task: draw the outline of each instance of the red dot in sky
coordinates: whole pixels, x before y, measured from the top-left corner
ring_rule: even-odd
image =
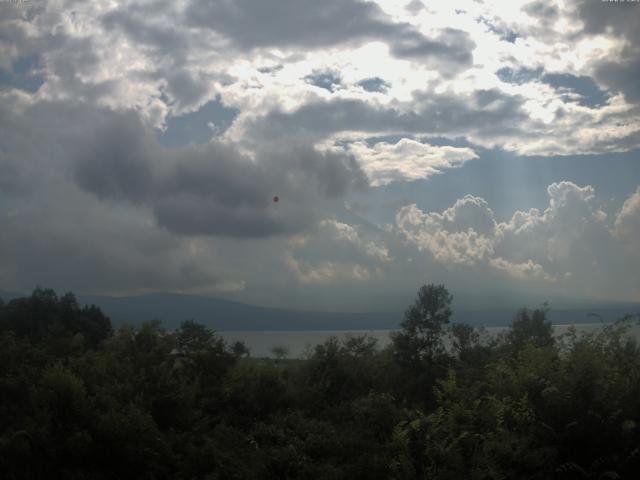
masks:
[[[276,203],[279,201],[279,197],[278,196],[274,196],[273,198],[273,202]]]

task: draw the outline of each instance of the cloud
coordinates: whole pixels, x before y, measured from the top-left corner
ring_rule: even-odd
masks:
[[[61,143],[71,163],[71,173],[79,186],[101,198],[125,199],[136,203],[144,201],[151,196],[157,174],[150,159],[155,159],[160,163],[164,152],[159,149],[136,115],[130,112],[123,114],[115,114],[108,111],[96,112],[83,108],[78,111],[60,104],[40,105],[27,112],[25,116],[41,115],[52,122],[51,129],[57,128],[53,125],[55,115],[60,114],[73,118],[74,129],[62,130],[55,137],[54,142]]]
[[[41,103],[26,109],[23,114],[4,118],[7,146],[12,145],[12,154],[3,155],[2,160],[15,180],[27,185],[32,182],[27,169],[37,165],[44,170],[43,174],[66,175],[79,187],[105,201],[126,203],[150,209],[158,224],[176,233],[257,237],[302,231],[318,221],[317,212],[345,195],[352,188],[366,188],[367,180],[354,158],[342,153],[320,152],[300,144],[268,145],[256,152],[255,158],[240,152],[234,146],[215,141],[204,145],[168,148],[162,146],[135,114],[56,103]],[[277,194],[281,200],[276,206],[271,200]]]
[[[0,62],[0,85],[9,86],[12,88],[19,89],[32,93],[38,90],[44,81],[40,71],[41,67],[38,56],[35,55],[31,56],[25,56],[6,63]]]
[[[512,277],[518,280],[523,280],[538,279],[552,283],[557,281],[556,278],[546,273],[541,265],[536,263],[529,259],[526,263],[513,263],[499,257],[489,259],[489,265],[497,269],[505,272]]]
[[[355,161],[346,155],[318,152],[309,148],[292,146],[285,150],[275,149],[264,152],[255,162],[222,145],[211,144],[205,148],[193,148],[179,153],[179,157],[160,184],[153,205],[159,223],[173,231],[188,234],[225,235],[243,237],[258,237],[303,231],[318,221],[318,212],[345,195],[349,189],[365,187],[366,180]],[[280,196],[279,204],[271,202],[274,195]]]
[[[220,97],[208,102],[202,106],[199,110],[179,116],[172,116],[167,119],[165,130],[159,134],[159,142],[166,146],[183,146],[191,144],[202,144],[206,143],[213,137],[220,136],[227,130],[239,113],[237,109],[227,107],[220,101]]]
[[[490,2],[469,4],[463,9],[431,4],[428,11],[413,1],[411,11],[385,3],[333,0],[326,2],[278,0],[267,5],[257,0],[192,2],[126,2],[98,7],[92,4],[32,2],[23,18],[14,7],[0,24],[0,49],[8,70],[31,59],[35,83],[20,79],[25,92],[37,88],[37,100],[80,101],[121,111],[134,109],[147,125],[163,130],[172,120],[201,111],[216,97],[225,107],[240,113],[231,130],[234,140],[250,143],[252,135],[265,133],[264,142],[294,132],[314,141],[323,135],[349,137],[356,133],[442,136],[492,148],[496,146],[525,155],[556,155],[626,151],[638,147],[639,114],[629,105],[637,101],[637,50],[633,18],[638,9],[581,2],[576,7],[537,2],[497,13]],[[504,43],[477,23],[482,18],[500,35],[513,31],[530,39],[526,42]],[[525,81],[526,71],[537,72],[542,64],[554,88]],[[335,103],[322,105],[321,95],[308,82],[331,91]],[[609,41],[596,49],[589,47],[589,37],[605,34]],[[532,18],[557,18],[543,33]],[[196,142],[206,142],[211,136],[209,128],[191,136]],[[453,16],[457,28],[438,28]],[[498,73],[503,83],[484,74],[487,68]],[[563,28],[576,17],[583,19],[573,28]],[[280,126],[281,114],[294,117]],[[218,135],[226,129],[213,120]]]
[[[415,15],[425,8],[425,7],[424,3],[420,0],[412,0],[405,6],[406,10],[414,15]]]
[[[187,54],[190,47],[190,41],[181,31],[171,24],[154,21],[155,14],[166,12],[167,3],[156,2],[155,8],[141,10],[140,6],[133,5],[128,8],[120,8],[109,11],[100,17],[102,26],[108,31],[119,30],[138,45],[150,47],[157,53],[163,55],[171,55],[176,63],[181,63],[178,58]]]
[[[566,101],[576,101],[581,105],[591,107],[596,107],[606,104],[608,97],[607,93],[600,89],[591,77],[583,76],[577,76],[569,74],[547,74],[541,77],[541,81],[550,85],[566,96]]]
[[[617,91],[621,91],[629,102],[640,103],[640,87],[637,80],[640,75],[640,48],[629,48],[623,52],[619,61],[602,60],[595,65],[595,74],[597,79],[610,88]]]
[[[319,152],[303,145],[267,145],[255,152],[240,152],[236,147],[216,141],[204,145],[168,148],[160,144],[153,133],[133,111],[118,113],[105,108],[58,102],[38,102],[16,110],[0,109],[0,170],[0,223],[4,231],[0,243],[0,283],[6,288],[28,290],[37,284],[86,292],[125,293],[168,290],[212,294],[242,292],[265,301],[264,295],[284,295],[271,284],[286,288],[272,277],[286,277],[286,238],[290,234],[306,235],[318,225],[327,237],[367,259],[380,263],[388,252],[376,242],[364,240],[347,224],[320,222],[351,189],[365,188],[368,181],[353,158],[343,153]],[[379,275],[376,270],[354,263],[345,279]],[[281,199],[276,205],[271,199],[276,193]],[[265,289],[256,293],[257,284]],[[269,239],[281,234],[279,241]]]
[[[549,202],[545,210],[516,211],[508,222],[497,222],[492,211],[482,198],[467,195],[442,212],[424,212],[415,205],[404,206],[396,215],[395,229],[398,233],[421,251],[426,252],[437,262],[453,268],[490,269],[504,273],[515,279],[556,284],[576,295],[634,295],[639,286],[628,266],[636,263],[639,254],[637,242],[629,242],[640,234],[640,190],[636,191],[625,203],[616,217],[614,225],[609,224],[607,215],[600,208],[592,186],[581,187],[567,180],[549,185],[547,190]]]
[[[185,69],[181,69],[166,75],[167,87],[164,91],[168,98],[173,104],[175,113],[179,115],[185,112],[197,110],[203,105],[205,100],[211,97],[213,90],[213,86],[207,76],[199,72],[192,73]]]
[[[94,198],[77,190],[67,189],[50,191],[30,197],[30,202],[10,211],[0,211],[0,223],[3,227],[3,234],[0,239],[0,285],[24,291],[33,288],[38,284],[60,289],[71,289],[82,292],[124,293],[175,290],[215,293],[233,282],[239,282],[236,272],[223,271],[207,250],[195,250],[196,241],[178,238],[163,230],[152,228],[149,217],[131,209],[113,209]]]
[[[576,13],[583,23],[582,34],[590,36],[599,35],[606,35],[617,41],[622,47],[615,56],[604,55],[594,62],[594,73],[598,81],[613,90],[623,92],[628,102],[640,103],[640,90],[637,79],[640,74],[640,33],[637,26],[640,21],[640,10],[634,2],[591,2],[587,0],[581,0],[574,5]]]
[[[388,249],[381,240],[375,240],[356,227],[331,218],[327,218],[321,221],[313,232],[306,235],[291,237],[289,243],[289,253],[286,261],[290,271],[302,284],[324,283],[349,280],[364,282],[374,279],[380,279],[383,275],[382,267],[393,260]]]
[[[196,291],[214,293],[230,282],[242,282],[235,271],[221,268],[205,241],[177,236],[157,226],[152,213],[142,205],[154,180],[147,174],[154,169],[146,160],[154,149],[151,141],[135,115],[124,115],[84,106],[40,103],[26,108],[22,113],[0,108],[0,168],[4,174],[0,177],[0,223],[3,233],[0,237],[0,285],[24,292],[39,284],[65,290],[70,289],[81,292],[122,293],[169,290]],[[112,168],[103,168],[102,162],[107,162]]]
[[[365,142],[356,142],[349,144],[348,149],[356,158],[374,186],[384,185],[394,181],[400,181],[415,180],[429,177],[450,168],[459,167],[466,161],[479,158],[472,149],[447,146],[439,147],[420,142],[407,138],[403,138],[394,144],[380,142],[370,147]]]
[[[274,109],[260,117],[240,117],[232,129],[234,136],[242,135],[251,139],[284,138],[301,138],[313,144],[333,136],[354,132],[364,135],[373,134],[395,134],[408,136],[414,134],[444,135],[454,137],[466,135],[481,144],[492,145],[512,135],[530,135],[523,131],[525,125],[535,128],[535,123],[531,122],[523,108],[524,98],[506,94],[496,89],[475,91],[467,96],[448,93],[436,94],[425,92],[414,92],[413,99],[405,105],[385,106],[354,99],[313,100],[292,111]]]
[[[338,281],[342,282],[349,281],[367,281],[379,273],[372,272],[366,268],[359,265],[349,264],[344,264],[328,261],[323,261],[316,265],[311,265],[305,262],[298,260],[293,257],[288,257],[288,263],[289,269],[302,284],[326,284]]]
[[[363,262],[372,259],[378,262],[384,263],[393,260],[390,256],[389,251],[384,245],[369,238],[354,226],[332,219],[325,219],[320,222],[318,227],[319,231],[314,235],[313,242],[317,244],[311,247],[308,241],[304,243],[305,248],[317,250],[320,245],[326,242],[332,245],[331,251],[335,259],[340,249],[344,250],[343,258],[356,259],[361,258]]]
[[[578,15],[578,18],[583,22],[582,29],[583,34],[589,35],[606,34],[619,36],[620,35],[624,36],[627,41],[631,42],[640,39],[640,34],[637,28],[637,22],[640,17],[640,13],[634,2],[592,2],[588,0],[578,0],[572,5]]]
[[[517,211],[509,222],[501,225],[500,229],[504,237],[503,248],[510,252],[518,252],[518,260],[525,260],[527,256],[534,260],[558,270],[571,264],[571,268],[581,268],[592,263],[599,255],[599,247],[606,247],[610,236],[605,221],[607,216],[597,205],[594,188],[590,186],[580,187],[571,182],[565,181],[551,184],[547,189],[550,204],[543,212],[533,209],[527,212]]]
[[[499,17],[488,18],[481,16],[475,20],[479,23],[485,25],[488,31],[498,36],[498,38],[502,41],[511,43],[515,43],[516,39],[521,35],[512,29],[506,26],[506,22],[502,21]]]
[[[378,5],[370,2],[332,0],[320,3],[312,1],[279,0],[267,3],[256,0],[223,1],[214,3],[197,0],[191,0],[185,12],[187,20],[190,24],[213,29],[232,39],[235,45],[247,49],[271,47],[289,47],[316,48],[327,47],[350,41],[373,38],[389,34],[394,30],[394,26]]]
[[[240,0],[211,3],[198,0],[192,0],[186,10],[186,17],[191,25],[212,29],[231,40],[231,45],[245,49],[263,49],[271,47],[288,48],[309,48],[313,49],[333,47],[343,44],[360,44],[373,41],[385,41],[390,44],[391,53],[396,57],[429,62],[433,60],[452,73],[469,68],[472,62],[472,52],[475,45],[465,32],[449,28],[443,29],[434,37],[427,37],[409,23],[395,22],[375,3],[367,1],[347,0],[331,0],[318,3],[312,0],[276,0],[266,4],[259,0]]]
[[[396,216],[396,227],[401,235],[414,244],[421,250],[431,253],[436,261],[447,264],[472,266],[492,256],[494,252],[496,240],[496,225],[493,213],[485,201],[481,198],[467,195],[452,206],[441,213],[434,212],[424,213],[415,204],[406,206],[399,210]]]
[[[528,14],[534,17],[548,21],[554,21],[559,15],[559,10],[557,6],[548,2],[541,0],[536,0],[523,6],[522,9]]]
[[[410,59],[422,62],[440,69],[440,72],[448,76],[452,76],[470,67],[473,62],[472,53],[476,45],[471,39],[468,33],[457,29],[447,28],[442,30],[431,39],[416,31],[407,31],[396,40],[391,46],[391,52],[395,57]]]
[[[637,243],[640,236],[640,187],[638,187],[634,193],[625,201],[615,220],[615,233],[618,237],[631,243]]]
[[[463,185],[490,158],[516,155],[575,155],[631,151],[640,147],[640,118],[638,84],[638,10],[636,6],[598,2],[528,2],[505,9],[490,0],[452,5],[448,3],[284,0],[96,2],[29,2],[22,8],[3,5],[0,21],[0,212],[3,234],[2,281],[29,285],[56,280],[97,290],[186,289],[193,291],[235,291],[274,304],[288,296],[321,305],[351,298],[358,287],[362,295],[414,286],[427,272],[436,281],[524,285],[598,295],[638,296],[638,283],[627,271],[637,264],[636,194],[617,212],[609,211],[623,192],[605,191],[612,203],[600,205],[586,169],[570,176],[562,158],[538,177],[520,193],[513,183],[503,185],[521,209],[539,185],[569,177],[579,184],[556,182],[548,192],[549,203],[500,221],[479,193],[513,180],[506,175]],[[344,212],[344,201],[366,205],[374,223],[391,222],[400,205],[421,205],[403,209],[400,226],[384,233]],[[440,193],[438,207],[424,205]]]

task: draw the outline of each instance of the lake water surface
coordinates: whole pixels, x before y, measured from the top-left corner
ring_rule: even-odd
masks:
[[[216,332],[228,342],[243,341],[249,349],[252,357],[275,357],[271,349],[275,347],[284,347],[288,349],[287,358],[302,358],[306,352],[311,351],[315,346],[324,342],[332,335],[342,339],[349,335],[362,335],[367,334],[377,339],[379,348],[383,348],[391,342],[390,333],[394,330],[327,330],[317,331],[311,330],[309,331],[226,331]],[[599,323],[591,323],[587,324],[575,324],[578,333],[592,331],[604,325]],[[483,327],[487,334],[496,335],[509,327]],[[570,325],[554,325],[554,334],[558,336],[566,332]],[[640,339],[640,327],[633,327],[633,333]]]

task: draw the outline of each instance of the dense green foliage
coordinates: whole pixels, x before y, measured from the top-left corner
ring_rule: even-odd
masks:
[[[630,317],[590,334],[579,335],[574,331],[554,339],[545,308],[518,312],[510,329],[494,339],[464,324],[450,324],[452,298],[443,286],[423,286],[389,347],[380,351],[371,337],[332,338],[317,347],[304,360],[252,359],[243,344],[229,345],[204,326],[188,320],[175,332],[165,331],[157,321],[112,331],[108,320],[97,307],[80,307],[71,293],[58,298],[53,291],[37,289],[32,296],[0,304],[0,471],[5,479],[61,478],[70,479],[381,479],[636,478],[640,468],[640,347],[629,333]]]

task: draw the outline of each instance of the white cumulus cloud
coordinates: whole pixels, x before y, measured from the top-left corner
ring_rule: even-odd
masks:
[[[394,144],[381,141],[369,147],[365,142],[355,142],[349,145],[348,149],[356,158],[368,176],[373,186],[384,185],[394,181],[404,181],[422,179],[440,173],[444,170],[461,166],[464,162],[479,158],[472,149],[447,146],[434,146],[407,138],[403,138]]]
[[[497,222],[492,211],[484,199],[468,195],[443,212],[423,212],[415,204],[401,208],[396,215],[396,232],[421,251],[428,252],[435,261],[453,268],[462,266],[473,269],[487,268],[502,272],[514,279],[560,284],[568,291],[590,295],[637,294],[638,280],[630,266],[637,265],[640,254],[640,188],[626,201],[612,223],[601,207],[593,187],[588,185],[582,187],[568,181],[552,183],[547,189],[549,204],[544,210],[516,211],[508,222]]]

